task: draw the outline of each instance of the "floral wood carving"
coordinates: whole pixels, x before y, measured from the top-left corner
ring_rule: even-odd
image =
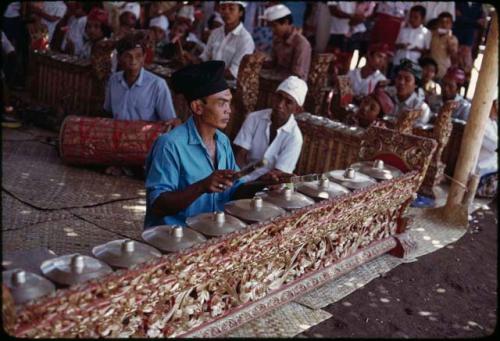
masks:
[[[376,243],[382,243],[397,233],[405,204],[411,198],[419,183],[419,172],[413,171],[395,179],[381,182],[345,195],[333,198],[287,214],[205,242],[187,250],[154,259],[128,270],[120,270],[102,278],[58,290],[53,294],[22,306],[16,313],[14,335],[21,337],[154,337],[179,336],[204,328],[213,336],[223,334],[243,322],[243,315],[255,317],[267,310],[284,303],[324,282],[319,278],[309,280],[333,264],[349,259],[350,264],[356,260],[355,254],[364,257],[358,252]],[[227,319],[224,324],[210,329],[211,325],[221,319]],[[280,296],[274,296],[263,306],[260,300],[282,292]],[[351,269],[348,264],[343,268]]]
[[[352,87],[352,85],[350,77],[346,75],[338,75],[337,78],[337,91],[339,100],[338,101],[338,105],[342,108],[344,108],[352,102],[354,95]]]
[[[308,91],[304,109],[308,112],[318,115],[322,110],[321,106],[325,101],[325,97],[327,93],[323,92],[327,84],[328,72],[330,65],[334,58],[333,54],[329,53],[322,53],[318,54],[314,54],[312,58],[307,82],[308,86]]]
[[[427,171],[426,176],[420,189],[420,193],[431,197],[435,197],[436,186],[443,180],[446,165],[443,161],[443,152],[450,138],[453,126],[451,120],[452,114],[458,105],[458,102],[454,101],[447,101],[442,107],[437,117],[432,131],[425,131],[418,129],[414,129],[414,134],[421,136],[433,138],[437,141],[437,148]]]
[[[91,63],[93,71],[97,79],[101,81],[106,81],[111,73],[111,52],[115,49],[117,41],[115,40],[103,40],[93,45],[91,53]]]
[[[420,109],[417,109],[413,110],[403,110],[399,115],[396,122],[395,123],[395,128],[398,132],[408,134],[412,134],[413,128],[415,124],[421,115],[422,110]]]
[[[361,146],[359,156],[360,160],[374,160],[380,155],[388,154],[393,155],[400,159],[408,169],[420,171],[420,180],[419,187],[423,180],[433,156],[434,151],[437,147],[437,143],[435,140],[408,134],[402,134],[390,129],[371,126],[365,132]]]
[[[256,52],[258,53],[249,54],[245,55],[242,60],[239,67],[236,86],[236,96],[240,97],[242,105],[242,108],[245,114],[255,111],[255,107],[258,99],[259,83],[259,75],[266,56],[262,53]]]

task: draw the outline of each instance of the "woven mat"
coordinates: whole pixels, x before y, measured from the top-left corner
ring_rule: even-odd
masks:
[[[68,254],[77,252],[91,256],[91,251],[94,246],[113,240],[120,239],[119,235],[103,230],[92,224],[83,221],[77,218],[70,218],[63,220],[46,222],[32,225],[21,229],[2,232],[2,254],[18,251],[45,247],[60,255]]]
[[[144,219],[146,207],[145,203],[145,199],[136,199],[101,205],[96,207],[73,209],[71,212],[84,220],[89,221],[105,230],[110,231],[128,238],[139,240],[142,240],[141,235],[144,229]]]
[[[227,337],[253,337],[257,338],[274,337],[292,337],[331,317],[331,314],[322,310],[313,310],[294,302],[291,302],[278,308],[259,318],[246,323],[224,336]]]
[[[414,216],[408,227],[408,231],[417,244],[416,250],[409,255],[407,259],[400,259],[386,254],[360,266],[347,274],[320,287],[295,300],[294,301],[314,309],[320,309],[340,300],[356,290],[366,285],[372,280],[389,271],[402,263],[416,261],[416,258],[435,251],[448,245],[458,240],[466,233],[466,229],[451,225],[443,222],[438,224],[425,216],[424,210],[417,208],[409,208],[408,214]],[[486,205],[487,200],[474,200],[474,209]]]
[[[327,306],[342,299],[358,289],[364,286],[382,274],[388,272],[403,262],[401,259],[385,254],[374,259],[367,263],[361,265],[352,271],[307,293],[294,301],[312,309],[319,309]]]
[[[119,200],[143,197],[145,194],[143,182],[125,177],[114,177],[106,175],[87,169],[63,165],[57,154],[56,150],[53,146],[31,141],[7,141],[3,142],[2,184],[3,188],[21,200],[43,209],[57,209],[90,206]]]
[[[10,195],[2,191],[1,201],[2,199],[2,231],[5,231],[19,229],[31,225],[44,222],[65,219],[72,217],[71,213],[63,210],[53,211],[44,211],[35,209],[27,205]]]

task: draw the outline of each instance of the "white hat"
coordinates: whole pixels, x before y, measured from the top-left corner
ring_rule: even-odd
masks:
[[[281,83],[278,87],[276,91],[281,91],[285,92],[291,96],[295,99],[298,105],[303,106],[308,89],[308,87],[305,81],[301,79],[296,76],[290,76]]]
[[[167,31],[167,30],[169,26],[169,22],[167,18],[163,15],[161,15],[156,17],[155,17],[150,20],[149,27],[156,27],[161,29],[165,31]]]
[[[247,4],[247,2],[243,1],[219,1],[219,3],[220,5],[225,4],[230,4],[232,3],[241,5],[244,8],[246,8]]]
[[[188,19],[191,23],[192,24],[195,20],[193,8],[190,6],[184,6],[178,11],[177,16],[178,17],[180,17]]]
[[[139,3],[133,2],[128,2],[121,8],[120,13],[120,17],[123,13],[128,12],[132,13],[136,18],[137,19],[139,19],[140,15],[141,8]]]
[[[264,18],[268,21],[273,21],[284,17],[291,14],[291,13],[290,9],[286,6],[282,4],[277,4],[279,5],[275,5],[268,8],[264,11]]]

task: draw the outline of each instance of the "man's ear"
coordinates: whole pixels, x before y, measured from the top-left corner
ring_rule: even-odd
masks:
[[[304,111],[303,106],[300,105],[296,103],[295,113],[293,114],[297,114],[305,112]]]
[[[195,100],[190,102],[190,107],[193,113],[197,115],[202,115],[203,109],[203,104],[201,100],[199,99]]]

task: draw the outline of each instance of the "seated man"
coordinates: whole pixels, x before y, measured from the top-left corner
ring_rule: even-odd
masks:
[[[387,88],[387,91],[391,97],[395,104],[394,109],[388,116],[395,119],[404,111],[419,109],[421,110],[421,114],[418,120],[416,121],[415,126],[423,125],[428,123],[431,117],[431,111],[423,96],[419,96],[417,90],[420,86],[422,71],[419,65],[407,59],[403,59],[396,69],[395,86]]]
[[[174,73],[172,79],[175,91],[184,94],[193,115],[183,124],[168,133],[161,136],[155,141],[146,161],[146,193],[147,205],[145,221],[145,228],[167,224],[185,225],[186,218],[207,212],[218,210],[222,211],[226,202],[235,198],[237,190],[242,183],[241,179],[233,183],[233,176],[239,169],[233,154],[229,139],[219,130],[225,128],[230,118],[231,110],[230,103],[232,96],[224,77],[225,64],[221,61],[211,61],[198,64],[190,65]]]
[[[351,80],[352,87],[354,95],[354,99],[356,103],[360,102],[362,98],[371,93],[375,88],[378,82],[387,80],[383,73],[380,70],[385,68],[387,61],[387,57],[392,54],[388,44],[378,44],[371,45],[366,56],[366,64],[362,67],[349,71],[348,75]]]
[[[464,85],[466,78],[465,72],[460,68],[451,66],[447,71],[442,80],[442,96],[435,96],[429,101],[432,111],[437,114],[445,102],[451,100],[458,102],[458,105],[452,114],[452,118],[461,119],[459,120],[467,121],[469,114],[471,103],[460,95],[459,92],[460,87]]]
[[[311,46],[307,39],[294,27],[291,12],[285,5],[279,4],[270,7],[265,10],[264,16],[272,29],[274,39],[273,40],[271,61],[265,63],[264,68],[276,68],[285,72],[289,75],[294,75],[304,80],[307,80],[311,59]]]
[[[110,76],[107,86],[105,97],[104,110],[112,113],[113,118],[120,120],[135,120],[156,121],[161,120],[168,121],[176,118],[176,114],[174,108],[170,91],[165,80],[144,69],[144,38],[142,34],[130,34],[118,42],[116,50],[122,66],[123,70],[115,73]]]
[[[357,111],[352,114],[347,116],[345,122],[346,124],[359,126],[365,128],[371,125],[375,120],[380,119],[385,115],[390,114],[394,109],[394,103],[390,97],[382,86],[377,86],[374,91],[362,99]]]
[[[303,141],[302,135],[294,117],[294,113],[300,113],[307,93],[307,84],[301,79],[295,76],[290,76],[277,87],[273,108],[257,111],[249,114],[243,124],[233,143],[238,147],[236,154],[236,159],[240,167],[265,159],[267,163],[265,167],[256,170],[245,177],[246,181],[252,181],[269,172],[278,176],[281,172],[292,173],[299,158]]]
[[[198,57],[192,55],[185,51],[185,59],[189,61],[194,62],[213,60],[220,60],[224,61],[226,66],[225,77],[228,79],[237,79],[239,66],[243,57],[254,52],[255,45],[252,37],[243,24],[245,12],[246,2],[240,1],[220,1],[219,6],[219,11],[224,21],[224,25],[212,31],[205,48],[202,54]]]

